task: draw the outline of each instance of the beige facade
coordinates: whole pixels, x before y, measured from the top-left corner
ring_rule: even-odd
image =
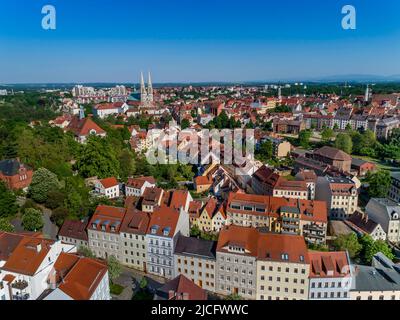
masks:
[[[146,240],[145,235],[128,233],[121,233],[121,261],[123,264],[138,270],[146,271],[146,259],[147,259],[146,255],[147,251]]]
[[[175,260],[176,276],[181,274],[192,280],[195,284],[202,288],[211,292],[215,292],[215,269],[216,263],[215,259],[206,258],[201,256],[178,254],[176,252],[174,256]]]
[[[287,263],[279,261],[257,260],[257,289],[256,300],[308,300],[308,287],[309,265],[304,263]]]

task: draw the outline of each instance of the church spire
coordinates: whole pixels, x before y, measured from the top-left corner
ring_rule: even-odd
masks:
[[[142,95],[146,95],[147,94],[145,86],[143,72],[141,72],[141,78],[140,82],[141,80],[140,87],[140,92]]]
[[[153,94],[153,89],[151,77],[151,73],[149,71],[148,73],[148,94],[151,95]]]

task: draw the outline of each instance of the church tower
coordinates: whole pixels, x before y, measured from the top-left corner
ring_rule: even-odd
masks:
[[[140,99],[142,104],[149,104],[153,102],[153,89],[150,71],[148,74],[148,87],[146,88],[143,75],[143,72],[141,72],[140,87]]]

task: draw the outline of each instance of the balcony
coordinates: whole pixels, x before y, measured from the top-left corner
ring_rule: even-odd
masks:
[[[24,280],[18,280],[12,283],[12,288],[20,290],[23,290],[27,288],[28,286],[28,282]]]
[[[28,293],[23,293],[25,294],[16,294],[12,296],[12,299],[15,300],[29,300],[30,296]]]

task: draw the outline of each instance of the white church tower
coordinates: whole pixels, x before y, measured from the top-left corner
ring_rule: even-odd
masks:
[[[153,93],[153,89],[150,71],[148,74],[148,87],[146,88],[143,75],[143,72],[141,72],[140,87],[141,100],[142,104],[148,104],[153,102],[154,100]]]

